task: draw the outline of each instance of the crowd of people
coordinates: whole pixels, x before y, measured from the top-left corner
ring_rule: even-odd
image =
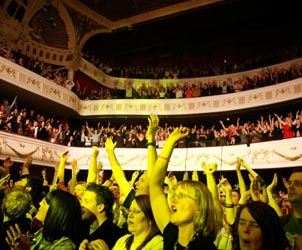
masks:
[[[106,125],[97,120],[90,124],[86,121],[68,121],[44,114],[37,113],[34,109],[23,108],[19,108],[17,104],[18,95],[11,101],[5,98],[0,105],[0,130],[34,138],[63,145],[78,147],[89,147],[94,146],[103,147],[107,138],[111,138],[117,142],[117,147],[132,148],[142,148],[146,147],[146,126],[139,124],[126,124],[116,125],[106,120]],[[187,139],[177,143],[177,147],[200,147],[223,146],[254,143],[272,140],[284,139],[302,136],[302,116],[301,107],[294,106],[292,110],[284,114],[275,113],[242,119],[239,116],[236,121],[218,120],[212,124],[208,122],[200,120],[197,124],[191,124],[190,128],[191,132]],[[158,125],[155,137],[155,143],[157,148],[161,148],[173,130],[178,125],[166,123]]]
[[[159,66],[156,68],[146,66],[144,70],[151,69],[156,72],[156,76],[147,73],[135,74],[131,71],[142,71],[145,67],[128,67],[124,66],[120,71],[125,73],[113,74],[116,70],[108,70],[108,66],[101,66],[105,73],[112,74],[117,77],[152,79],[164,79],[195,78],[205,76],[221,75],[236,72],[243,72],[251,68],[249,65],[257,65],[257,69],[263,65],[263,69],[261,73],[255,73],[253,77],[245,76],[235,80],[230,77],[225,81],[209,80],[205,81],[197,80],[194,83],[178,85],[172,84],[168,85],[148,86],[144,84],[134,87],[130,79],[126,85],[125,89],[109,88],[99,84],[99,87],[89,86],[88,82],[83,83],[77,79],[68,79],[68,72],[66,67],[62,67],[45,63],[37,58],[29,57],[23,54],[20,49],[9,49],[4,42],[0,42],[0,56],[1,56],[46,78],[51,81],[72,91],[81,99],[86,100],[115,99],[131,98],[132,99],[150,99],[173,98],[190,98],[223,94],[238,92],[272,85],[302,77],[302,69],[301,65],[291,65],[291,67],[279,69],[268,66],[275,63],[297,58],[301,55],[301,44],[296,44],[286,49],[282,49],[273,55],[280,59],[271,61],[266,58],[261,58],[254,57],[258,64],[252,63],[252,58],[245,59],[244,63],[234,62],[231,71],[214,70],[216,68],[220,68],[220,66],[205,61],[202,65],[213,67],[213,70],[199,69],[197,65],[171,66]],[[91,54],[84,53],[84,58],[91,60],[95,63]],[[126,73],[128,71],[133,73]]]
[[[191,128],[179,126],[173,129],[159,153],[156,152],[155,138],[159,124],[159,117],[153,113],[148,118],[148,125],[146,133],[148,165],[140,167],[146,171],[134,171],[130,179],[128,179],[115,154],[117,143],[109,137],[105,142],[105,147],[111,167],[111,176],[101,175],[102,163],[98,161],[99,147],[93,145],[86,181],[79,181],[77,176],[80,171],[76,160],[72,160],[72,174],[70,180],[66,179],[65,165],[69,156],[67,150],[61,153],[51,179],[43,169],[40,176],[35,176],[31,173],[32,157],[28,156],[21,167],[18,180],[10,182],[10,172],[12,163],[9,157],[4,160],[1,169],[0,184],[2,209],[0,229],[0,239],[1,249],[23,250],[28,249],[75,249],[122,250],[126,249],[173,250],[177,249],[236,250],[283,250],[302,249],[302,171],[301,167],[294,168],[290,176],[282,180],[282,193],[278,181],[278,168],[270,180],[266,180],[241,158],[237,158],[235,174],[237,178],[236,183],[230,183],[227,178],[221,175],[216,179],[217,164],[208,162],[200,162],[201,170],[192,172],[191,178],[188,172],[184,172],[181,181],[171,172],[167,172],[169,161],[176,144],[188,137],[191,133]],[[242,169],[249,173],[249,184],[244,177]],[[200,175],[205,176],[205,182],[199,179]]]
[[[126,62],[125,59],[112,59],[108,60],[100,58],[87,49],[83,54],[83,57],[97,67],[103,70],[107,74],[116,77],[146,79],[170,79],[195,78],[228,74],[241,72],[279,63],[297,58],[302,55],[302,48],[300,43],[294,43],[284,48],[284,45],[280,48],[260,50],[252,53],[243,53],[239,56],[237,56],[234,50],[231,57],[223,58],[220,56],[211,56],[211,58],[202,56],[202,55],[189,58],[171,58],[169,62],[165,61],[161,62],[159,58],[155,64],[151,64],[143,58],[139,59],[128,59]],[[141,62],[135,64],[131,61]],[[182,63],[176,63],[180,61]]]

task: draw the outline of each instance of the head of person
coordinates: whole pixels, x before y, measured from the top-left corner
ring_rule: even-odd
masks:
[[[25,189],[29,192],[32,197],[33,203],[36,208],[40,207],[39,206],[39,202],[41,201],[43,190],[43,180],[40,178],[35,176],[27,175],[23,175],[20,180],[15,182],[15,186],[20,186],[25,187]]]
[[[73,193],[79,200],[80,202],[81,200],[81,199],[86,189],[87,185],[87,183],[83,181],[79,182],[78,181],[74,189],[74,193]]]
[[[244,205],[239,206],[236,217],[233,234],[233,242],[234,250],[284,250],[288,246],[288,242],[280,220],[277,214],[273,208],[267,204],[259,201],[255,202],[250,202]]]
[[[235,205],[238,205],[240,198],[240,191],[237,189],[233,189],[231,194],[232,200]]]
[[[290,201],[286,198],[282,198],[280,201],[279,205],[282,213],[284,215],[291,215],[292,213],[292,206]]]
[[[211,237],[214,239],[220,228],[220,221],[222,221],[222,214],[218,213],[214,205],[213,198],[211,193],[205,184],[198,181],[187,180],[178,182],[175,191],[173,195],[172,204],[172,209],[171,222],[175,225],[179,227],[189,223],[193,223],[194,231],[206,237]]]
[[[135,194],[138,195],[149,195],[149,187],[148,176],[147,171],[144,171],[138,178],[138,179],[135,183]]]
[[[106,219],[113,220],[113,211],[114,197],[111,191],[106,187],[98,184],[90,183],[87,187],[83,195],[81,200],[82,212],[82,219],[90,224],[94,223],[96,219],[100,223]]]
[[[115,181],[109,188],[110,190],[113,194],[116,201],[119,201],[120,197],[120,190],[118,185]]]
[[[39,208],[35,216],[35,218],[42,222],[43,225],[44,223],[49,206],[50,201],[56,193],[57,192],[48,192],[45,197],[41,200],[39,204]]]
[[[25,218],[27,212],[28,213],[31,207],[32,199],[29,193],[22,187],[16,187],[13,189],[5,195],[2,205],[2,211],[8,220],[16,220],[21,218]]]
[[[126,244],[126,248],[129,249],[135,237],[141,235],[145,235],[145,238],[141,244],[137,249],[142,249],[155,235],[159,234],[159,230],[155,222],[150,203],[150,199],[148,195],[140,195],[135,197],[131,204],[129,211],[128,218],[128,230],[132,235],[128,239]]]
[[[295,168],[288,181],[288,199],[291,203],[293,207],[298,206],[302,206],[302,167],[297,167],[299,168]]]
[[[43,237],[48,241],[52,242],[61,238],[64,236],[70,238],[75,244],[79,243],[81,224],[81,207],[79,202],[77,198],[73,195],[67,192],[60,190],[51,191],[50,198],[46,215],[44,222],[43,229]]]

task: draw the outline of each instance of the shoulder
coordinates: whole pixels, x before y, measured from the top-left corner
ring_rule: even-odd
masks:
[[[153,237],[148,243],[145,247],[144,249],[148,250],[150,249],[155,250],[159,250],[163,249],[163,237],[161,235],[157,235]]]
[[[123,249],[125,246],[127,240],[131,235],[132,234],[127,234],[123,236],[118,239],[115,244],[113,248],[113,250]]]

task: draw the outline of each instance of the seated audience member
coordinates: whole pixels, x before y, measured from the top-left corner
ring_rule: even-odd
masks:
[[[220,228],[220,221],[221,215],[216,211],[212,195],[206,185],[198,181],[185,180],[177,183],[174,193],[170,210],[163,186],[170,158],[175,145],[179,141],[189,136],[190,130],[185,127],[178,127],[173,130],[157,158],[156,162],[150,176],[149,181],[150,198],[153,213],[157,224],[164,237],[164,249],[204,249],[211,250],[216,248],[213,242]]]
[[[6,249],[10,249],[10,247],[5,241],[6,230],[8,230],[10,226],[12,226],[18,223],[21,229],[26,232],[31,230],[31,221],[26,216],[30,209],[32,200],[30,195],[24,188],[20,187],[16,187],[5,195],[2,206],[3,217],[3,221],[0,225],[0,243],[1,249],[5,250]]]
[[[237,212],[236,220],[234,225],[233,236],[233,250],[284,250],[289,249],[289,244],[279,218],[277,214],[273,208],[267,204],[259,201],[254,201],[238,207]]]
[[[7,232],[6,241],[12,249],[62,249],[71,250],[75,249],[79,242],[81,226],[81,207],[77,198],[66,191],[58,190],[52,190],[41,203],[39,211],[39,218],[43,223],[43,227],[34,234],[34,238],[30,239],[30,234],[24,234],[26,231],[21,230],[17,223],[15,227],[11,227]]]
[[[82,220],[88,224],[89,228],[88,232],[84,232],[84,239],[81,245],[81,249],[88,249],[88,243],[93,240],[100,239],[104,241],[108,246],[111,250],[117,240],[123,235],[123,231],[117,226],[113,223],[113,211],[114,197],[111,191],[107,187],[100,185],[89,183],[83,195],[81,200],[82,212]]]

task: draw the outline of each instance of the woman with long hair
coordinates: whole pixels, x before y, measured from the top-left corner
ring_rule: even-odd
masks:
[[[178,182],[172,195],[172,202],[170,207],[163,189],[164,181],[167,171],[169,160],[175,145],[179,141],[189,136],[190,130],[185,127],[174,128],[174,130],[168,138],[158,157],[150,175],[149,181],[150,191],[150,197],[152,209],[157,224],[164,237],[164,250],[186,249],[190,250],[194,249],[213,250],[216,248],[213,242],[220,228],[220,221],[221,215],[215,208],[213,198],[211,193],[207,186],[198,181],[186,180]]]
[[[128,230],[130,233],[122,237],[118,240],[112,250],[127,249],[127,250],[134,249],[139,250],[143,249],[146,250],[163,250],[163,239],[155,222],[151,207],[150,200],[148,195],[140,195],[135,197],[131,204],[129,211],[128,218]]]
[[[280,219],[275,211],[272,207],[265,203],[258,201],[254,201],[256,202],[251,202],[244,205],[240,205],[237,210],[236,218],[233,230],[233,250],[283,250],[290,249],[289,244],[282,226]]]
[[[6,240],[12,249],[18,249],[22,250],[27,249],[35,250],[44,249],[49,249],[54,250],[58,249],[71,250],[76,249],[80,239],[81,219],[81,207],[77,198],[70,193],[60,190],[55,190],[48,193],[45,198],[41,201],[39,210],[37,214],[43,225],[43,227],[36,232],[31,238],[29,233],[23,234],[18,226],[7,231],[7,235]]]

